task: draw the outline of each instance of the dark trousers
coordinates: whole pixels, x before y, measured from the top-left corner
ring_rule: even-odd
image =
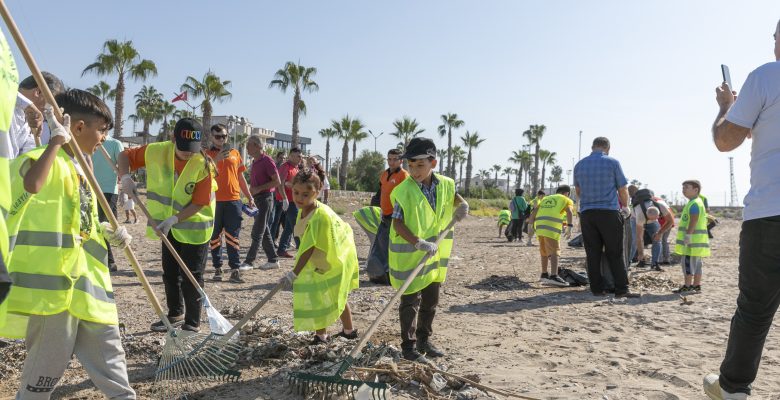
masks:
[[[615,294],[622,294],[628,292],[628,285],[627,274],[623,257],[623,235],[624,229],[623,220],[618,211],[606,210],[588,210],[581,213],[581,228],[586,255],[588,276],[590,283],[590,288],[593,293],[602,293],[605,289],[601,269],[602,252],[607,261],[614,280]]]
[[[293,230],[296,222],[298,211],[297,206],[291,202],[288,208],[285,213],[284,220],[284,228],[279,241],[278,251],[281,253],[286,251],[290,245],[291,238],[293,237]],[[298,237],[294,238],[296,243],[296,247],[299,246],[300,240]]]
[[[731,393],[740,392],[750,394],[752,383],[756,377],[766,337],[780,302],[780,247],[777,242],[780,237],[780,216],[744,221],[740,236],[739,269],[739,294],[737,300],[737,308],[732,318],[726,353],[720,368],[720,384],[723,389]]]
[[[522,239],[522,235],[523,231],[522,229],[524,221],[524,217],[521,217],[517,219],[512,219],[510,224],[512,237],[518,241]]]
[[[180,267],[165,245],[162,245],[162,255],[163,279],[169,318],[185,314],[185,323],[192,326],[199,326],[202,305],[198,289],[194,287],[184,273],[180,271]],[[208,253],[209,246],[208,242],[196,245],[178,242],[169,232],[168,239],[191,272],[197,282],[203,287],[203,274]]]
[[[407,295],[402,295],[399,309],[402,343],[402,350],[408,350],[413,349],[417,340],[424,342],[433,334],[433,328],[432,326],[439,300],[440,283],[434,282],[419,292]]]
[[[270,229],[273,241],[276,241],[279,237],[280,230],[282,230],[284,225],[285,212],[282,207],[282,201],[274,199],[273,208],[273,217],[271,221]]]
[[[109,204],[113,214],[116,218],[117,212],[116,207],[118,195],[111,193],[103,193],[104,197],[105,197]],[[110,244],[106,241],[106,245],[108,256],[108,262],[109,266],[114,265],[115,261]],[[98,206],[98,216],[100,222],[108,222],[108,219],[103,211],[102,207]]]
[[[231,270],[239,268],[240,264],[240,258],[239,253],[240,247],[239,236],[241,228],[242,214],[242,203],[239,199],[234,201],[220,201],[216,202],[214,224],[214,228],[210,243],[212,259],[214,268],[222,268],[222,237],[224,232],[225,244],[228,256],[228,265]]]
[[[375,283],[385,283],[389,284],[389,279],[387,276],[389,269],[388,259],[389,255],[389,235],[391,219],[388,215],[387,217],[383,217],[378,227],[375,239],[371,246],[366,265],[366,271],[371,281]]]
[[[273,193],[272,192],[261,193],[253,197],[255,204],[259,212],[255,215],[251,235],[252,241],[246,255],[245,262],[250,265],[255,261],[261,243],[269,263],[278,261],[276,250],[268,223],[273,211]]]

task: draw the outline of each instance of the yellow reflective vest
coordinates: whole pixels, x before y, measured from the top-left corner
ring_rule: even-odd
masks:
[[[376,235],[379,225],[381,222],[381,207],[372,207],[370,206],[361,208],[352,213],[353,215],[359,225],[365,230],[369,233]]]
[[[39,194],[31,194],[25,191],[20,169],[29,160],[37,160],[42,154],[46,147],[42,146],[22,155],[11,163],[12,203],[7,220],[9,232],[10,249],[9,272],[14,283],[7,299],[7,316],[0,324],[0,336],[14,338],[25,337],[28,315],[52,315],[67,311],[77,318],[93,322],[112,325],[118,323],[117,312],[107,262],[107,248],[101,233],[97,212],[97,203],[93,194],[90,209],[93,223],[89,232],[81,233],[80,202],[80,178],[70,157],[60,148],[46,180]]]
[[[153,228],[166,219],[178,213],[191,203],[195,184],[210,175],[212,186],[211,200],[209,206],[204,206],[194,215],[184,221],[180,221],[172,227],[171,231],[174,238],[181,243],[196,244],[203,244],[211,239],[214,223],[216,181],[214,179],[214,171],[207,168],[208,163],[200,153],[195,153],[187,163],[180,176],[176,177],[174,164],[175,150],[175,143],[171,141],[149,144],[145,151],[145,161],[147,173],[147,206],[153,220],[149,221],[146,232],[146,236],[151,239],[158,239]]]
[[[707,231],[707,224],[706,211],[704,203],[700,197],[696,197],[688,202],[683,209],[680,220],[674,251],[676,254],[699,257],[706,257],[710,256],[709,238]],[[693,204],[697,204],[699,212],[697,222],[691,237],[691,243],[686,247],[684,243],[684,239],[690,223],[690,209]]]
[[[317,202],[317,206],[310,215],[304,231],[300,238],[300,244],[295,260],[296,264],[300,255],[313,248],[314,252],[293,283],[293,322],[295,331],[309,331],[327,328],[338,319],[345,308],[350,291],[357,288],[359,283],[359,267],[352,229],[327,205]],[[300,222],[302,210],[299,210],[297,218]]]
[[[17,96],[18,72],[9,46],[2,32],[0,32],[0,148],[11,149],[10,138],[8,133],[13,116]],[[9,259],[9,251],[8,234],[5,220],[7,216],[11,201],[11,190],[9,170],[9,161],[4,152],[0,150],[0,280],[0,284],[8,285],[7,277],[4,277]],[[3,298],[0,298],[0,321],[2,321],[6,307]]]
[[[399,204],[403,212],[403,224],[416,236],[427,241],[433,242],[452,220],[455,191],[454,181],[442,175],[434,174],[437,180],[435,210],[431,208],[430,204],[423,194],[418,183],[410,176],[400,183],[392,192],[390,197],[393,204]],[[422,251],[416,250],[415,245],[403,239],[391,224],[389,251],[389,273],[391,285],[396,289],[400,288],[425,255]],[[430,258],[404,294],[410,294],[418,292],[434,282],[442,282],[446,279],[447,269],[453,243],[453,231],[450,231],[440,243],[436,254]]]
[[[563,222],[561,218],[562,212],[565,216],[565,210],[573,203],[569,198],[562,194],[546,195],[539,203],[534,222],[534,227],[536,235],[550,238],[554,240],[559,240],[562,230]]]
[[[512,213],[508,210],[502,210],[500,211],[499,212],[498,219],[498,223],[501,225],[509,225],[511,218]]]

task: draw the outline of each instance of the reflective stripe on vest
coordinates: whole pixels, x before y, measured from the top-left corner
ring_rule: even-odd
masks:
[[[71,280],[64,276],[57,276],[37,274],[29,274],[21,272],[11,272],[11,276],[15,286],[33,289],[60,291],[70,290],[71,286]],[[94,284],[82,275],[72,286],[74,288],[90,295],[98,300],[111,303],[115,302],[113,292],[109,292]]]
[[[379,225],[381,222],[381,209],[378,207],[363,207],[352,213],[354,217],[355,217],[356,221],[363,229],[372,234],[376,234],[378,230]]]
[[[674,253],[687,256],[704,257],[710,256],[710,251],[706,213],[704,203],[700,196],[689,201],[683,209],[676,239]],[[690,209],[695,203],[699,210],[697,222],[691,235],[691,242],[686,246],[684,241],[690,222]]]

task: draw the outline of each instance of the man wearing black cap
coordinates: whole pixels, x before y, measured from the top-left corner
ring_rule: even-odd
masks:
[[[131,196],[136,185],[128,172],[146,166],[147,174],[147,207],[152,217],[147,226],[147,238],[157,239],[157,233],[165,234],[202,288],[204,270],[214,223],[215,202],[212,193],[216,187],[213,161],[201,151],[202,129],[200,122],[190,118],[183,118],[175,124],[173,141],[160,142],[126,150],[119,155],[122,190]],[[198,288],[193,286],[183,273],[171,252],[163,244],[162,254],[163,278],[168,309],[168,319],[175,325],[181,325],[183,330],[199,332],[201,304]],[[160,321],[152,324],[153,331],[166,331],[165,325]]]
[[[468,213],[468,205],[455,191],[454,181],[447,177],[433,173],[437,164],[435,143],[428,138],[413,138],[402,157],[409,160],[409,176],[394,189],[390,196],[394,207],[392,215],[393,221],[390,232],[389,261],[390,282],[395,289],[399,289],[408,278],[412,280],[401,299],[399,308],[403,357],[409,361],[427,362],[426,357],[439,357],[445,355],[429,341],[433,333],[433,322],[438,302],[440,285],[446,279],[447,267],[453,243],[451,232],[437,245],[435,241],[453,219],[460,222]],[[415,277],[410,274],[422,260],[426,253],[431,255],[422,269]]]

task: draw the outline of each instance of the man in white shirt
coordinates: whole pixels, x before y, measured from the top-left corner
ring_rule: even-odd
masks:
[[[740,237],[739,270],[739,293],[736,310],[732,319],[726,352],[720,368],[720,375],[710,374],[704,378],[704,391],[712,399],[746,399],[757,374],[765,341],[780,302],[780,207],[780,121],[780,32],[779,21],[774,32],[775,43],[774,50],[776,62],[767,63],[754,70],[747,78],[738,97],[725,82],[715,90],[719,111],[712,128],[715,145],[722,153],[736,149],[747,139],[752,139],[750,189],[744,200],[743,222]]]
[[[18,93],[10,127],[8,132],[10,141],[10,158],[12,159],[36,147],[35,141],[30,129],[26,121],[25,114],[30,107],[35,108],[32,102],[20,93]]]
[[[31,102],[34,107],[25,107],[25,115],[28,126],[33,135],[40,135],[41,145],[48,144],[50,137],[50,132],[48,126],[45,122],[41,111],[46,103],[46,100],[43,94],[33,76],[32,75],[19,82],[19,93]],[[64,85],[59,78],[49,72],[43,71],[42,74],[51,92],[55,96],[65,91]]]

